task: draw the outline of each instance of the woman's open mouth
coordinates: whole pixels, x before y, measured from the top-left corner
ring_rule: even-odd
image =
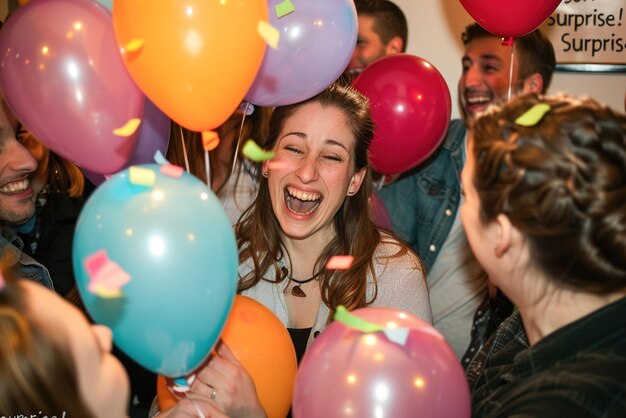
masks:
[[[319,193],[313,192],[307,192],[288,186],[284,191],[286,206],[292,213],[303,216],[309,215],[315,211],[320,205],[323,198]]]

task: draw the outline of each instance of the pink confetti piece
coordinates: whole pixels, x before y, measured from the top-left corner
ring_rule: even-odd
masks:
[[[116,263],[110,260],[105,250],[100,250],[87,258],[84,263],[90,280],[88,286],[88,290],[100,297],[106,298],[121,297],[121,288],[131,280],[130,275],[126,272]]]
[[[351,267],[354,260],[354,257],[350,255],[337,255],[332,257],[331,257],[327,264],[326,263],[326,268],[330,270],[346,270]]]
[[[288,163],[284,161],[278,160],[271,160],[267,162],[267,169],[270,170],[280,170],[284,169],[288,167]]]
[[[160,171],[162,174],[175,178],[180,178],[185,170],[182,167],[172,164],[167,163],[162,165]]]
[[[86,258],[84,262],[87,273],[90,278],[95,276],[109,261],[108,256],[105,250],[100,250]]]

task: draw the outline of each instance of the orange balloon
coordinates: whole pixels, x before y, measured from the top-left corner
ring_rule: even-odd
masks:
[[[289,334],[282,322],[266,307],[253,299],[240,295],[236,295],[233,307],[224,327],[221,337],[251,376],[255,384],[259,399],[269,418],[285,418],[290,408],[297,369],[297,361],[295,351]],[[166,377],[159,375],[157,381],[157,393],[160,410],[163,411],[174,405],[178,400],[172,393],[168,387]]]
[[[237,108],[252,84],[262,61],[266,45],[256,30],[260,20],[268,21],[268,0],[115,0],[113,6],[113,22],[117,43],[121,50],[123,60],[133,79],[150,100],[172,119],[190,130],[199,131],[211,130],[222,124]]]

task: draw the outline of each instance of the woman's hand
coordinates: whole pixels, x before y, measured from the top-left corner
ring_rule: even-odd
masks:
[[[216,351],[205,367],[196,372],[196,379],[192,385],[187,396],[193,399],[201,399],[206,402],[212,402],[230,418],[246,418],[267,417],[259,401],[254,383],[251,377],[224,342],[220,341]]]

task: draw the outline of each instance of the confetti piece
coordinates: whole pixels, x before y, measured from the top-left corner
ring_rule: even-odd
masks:
[[[259,21],[257,28],[259,34],[272,49],[278,49],[278,44],[280,36],[280,32],[275,28],[268,23],[264,21]]]
[[[84,262],[85,268],[88,276],[92,277],[96,275],[98,271],[100,271],[106,264],[109,261],[108,256],[105,250],[101,250],[87,257]]]
[[[156,180],[156,176],[155,172],[150,169],[134,166],[129,167],[129,180],[131,184],[150,187],[154,186]]]
[[[185,170],[181,167],[173,164],[167,164],[163,164],[161,167],[160,171],[161,173],[174,178],[180,178]]]
[[[141,123],[141,119],[137,118],[132,118],[123,126],[119,128],[113,130],[113,134],[118,136],[127,137],[133,135],[136,131]]]
[[[267,169],[270,170],[279,170],[287,168],[290,164],[286,162],[281,160],[271,160],[267,162]]]
[[[204,150],[209,152],[215,149],[216,149],[220,142],[220,141],[219,137],[217,133],[213,131],[203,131],[202,134],[202,141]]]
[[[6,283],[4,278],[2,274],[0,272],[0,290],[1,290],[5,287]]]
[[[91,292],[102,298],[116,298],[122,296],[121,287],[130,282],[130,275],[126,272],[117,264],[109,259],[108,256],[104,250],[101,250],[86,258],[84,262],[90,281],[87,288]]]
[[[536,104],[523,114],[516,119],[515,122],[518,125],[527,127],[534,126],[543,118],[545,114],[551,110],[551,108],[547,103],[543,103]]]
[[[173,380],[171,388],[174,392],[185,393],[189,391],[191,386],[196,379],[196,375],[193,374],[187,378],[183,377],[180,377]]]
[[[134,53],[138,52],[142,49],[144,44],[144,40],[142,39],[134,39],[130,41],[124,46],[124,50],[129,53]]]
[[[397,344],[402,346],[406,345],[406,342],[408,338],[410,329],[406,328],[387,328],[382,331],[388,339],[393,342]]]
[[[242,148],[242,154],[252,161],[258,162],[273,159],[276,153],[270,151],[266,151],[261,148],[254,140],[248,139]]]
[[[169,162],[163,155],[160,150],[157,149],[153,157],[155,162],[160,165],[166,164],[170,163]]]
[[[336,320],[351,328],[356,329],[364,333],[372,333],[382,331],[384,330],[384,327],[367,321],[352,314],[348,312],[344,306],[341,305],[337,307],[334,316],[334,320]]]
[[[291,2],[290,0],[284,0],[283,2],[275,6],[275,10],[277,18],[280,18],[291,13],[295,11],[295,7],[294,6]]]
[[[354,257],[350,255],[337,255],[330,258],[325,267],[330,270],[346,270],[351,267],[354,260]]]

